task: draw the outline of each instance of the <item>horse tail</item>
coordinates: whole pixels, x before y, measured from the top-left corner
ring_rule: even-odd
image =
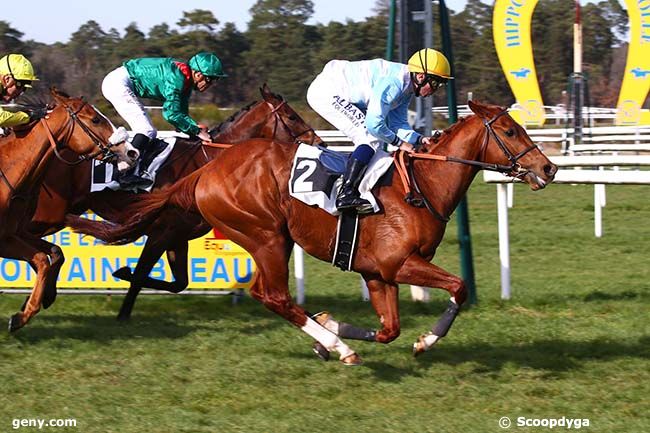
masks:
[[[159,191],[144,195],[141,199],[128,206],[128,212],[131,216],[122,223],[117,224],[109,221],[96,221],[69,214],[65,218],[65,224],[75,232],[95,237],[110,245],[124,245],[135,241],[145,234],[151,225],[166,208],[173,207],[181,208],[186,211],[196,210],[194,191],[202,170],[200,169],[167,188]]]

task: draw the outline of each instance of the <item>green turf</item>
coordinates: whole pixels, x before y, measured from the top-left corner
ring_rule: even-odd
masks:
[[[122,298],[64,296],[15,335],[0,333],[0,381],[3,393],[0,406],[0,431],[101,432],[499,432],[500,417],[554,418],[589,419],[588,432],[649,432],[650,356],[650,188],[626,186],[608,187],[602,239],[593,237],[593,187],[557,185],[535,194],[517,185],[510,223],[513,300],[506,302],[499,300],[499,271],[495,187],[477,179],[470,192],[469,199],[479,305],[461,313],[449,335],[431,351],[414,360],[409,349],[419,334],[428,330],[445,308],[447,294],[436,290],[429,305],[410,302],[407,287],[401,293],[402,336],[390,345],[351,342],[366,362],[361,367],[345,367],[337,361],[323,362],[311,355],[311,339],[249,298],[235,307],[224,297],[141,297],[131,322],[123,325],[114,320]],[[378,326],[370,304],[361,302],[358,277],[313,260],[306,260],[308,310],[328,309],[338,319],[365,326]],[[12,430],[13,418],[75,418],[77,428]],[[456,226],[452,221],[435,261],[450,271],[459,272]],[[0,313],[6,320],[22,304],[23,297],[1,295]],[[510,432],[568,431],[564,428],[511,426]]]

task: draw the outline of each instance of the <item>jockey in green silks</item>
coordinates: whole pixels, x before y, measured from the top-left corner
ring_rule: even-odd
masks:
[[[171,58],[140,58],[128,60],[121,66],[109,73],[104,79],[102,85],[102,93],[108,99],[135,134],[131,143],[141,152],[139,173],[128,172],[120,176],[118,180],[122,188],[148,188],[153,181],[147,170],[156,155],[150,150],[157,131],[139,98],[153,99],[163,103],[162,110],[162,117],[178,130],[192,136],[196,136],[204,141],[211,141],[206,126],[198,123],[188,115],[189,99],[193,90],[204,92],[216,81],[225,76],[221,62],[217,56],[211,53],[201,52],[192,57],[187,63]]]

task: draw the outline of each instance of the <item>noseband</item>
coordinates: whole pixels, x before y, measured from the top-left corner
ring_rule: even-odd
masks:
[[[80,119],[78,115],[88,103],[84,101],[79,109],[75,111],[65,103],[62,103],[68,114],[68,120],[63,128],[65,132],[61,141],[57,141],[54,137],[45,118],[40,119],[46,131],[51,145],[57,158],[62,162],[71,166],[75,166],[87,160],[95,159],[98,155],[103,155],[102,161],[107,162],[117,155],[110,149],[117,144],[104,144],[98,135]],[[64,148],[64,144],[71,138],[74,131],[75,125],[78,125],[98,148],[96,152],[79,156],[76,161],[68,161],[58,152]]]
[[[294,141],[294,143],[301,141],[300,137],[310,132],[312,133],[312,138],[308,144],[313,145],[316,134],[313,128],[309,127],[305,130],[298,134],[294,134],[290,127],[286,123],[278,111],[280,108],[287,104],[286,100],[283,100],[278,106],[274,107],[272,103],[265,101],[271,110],[270,114],[274,114],[275,120],[274,127],[272,137],[276,138],[275,137],[277,129],[278,123],[281,123],[286,131],[287,131]]]

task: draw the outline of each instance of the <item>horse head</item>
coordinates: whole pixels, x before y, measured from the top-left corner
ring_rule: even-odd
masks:
[[[323,141],[316,133],[287,102],[282,96],[272,93],[265,82],[260,89],[261,95],[270,114],[269,119],[268,126],[273,128],[273,137],[280,141],[293,142],[302,142],[314,145],[324,145]]]
[[[543,188],[552,181],[557,170],[557,166],[553,164],[533,142],[523,127],[516,122],[508,113],[506,108],[493,105],[484,104],[469,100],[469,107],[482,122],[485,130],[478,159],[485,164],[482,168],[501,172],[505,174],[522,180],[529,184],[532,190],[538,190]]]
[[[138,151],[123,137],[117,140],[114,137],[114,128],[111,122],[97,109],[80,97],[71,97],[53,87],[50,92],[55,100],[45,121],[49,129],[52,124],[52,131],[58,131],[55,146],[55,152],[58,158],[69,164],[77,164],[65,161],[59,153],[63,148],[67,148],[81,156],[78,162],[92,158],[109,162],[123,163],[130,167],[136,163],[138,156]]]

